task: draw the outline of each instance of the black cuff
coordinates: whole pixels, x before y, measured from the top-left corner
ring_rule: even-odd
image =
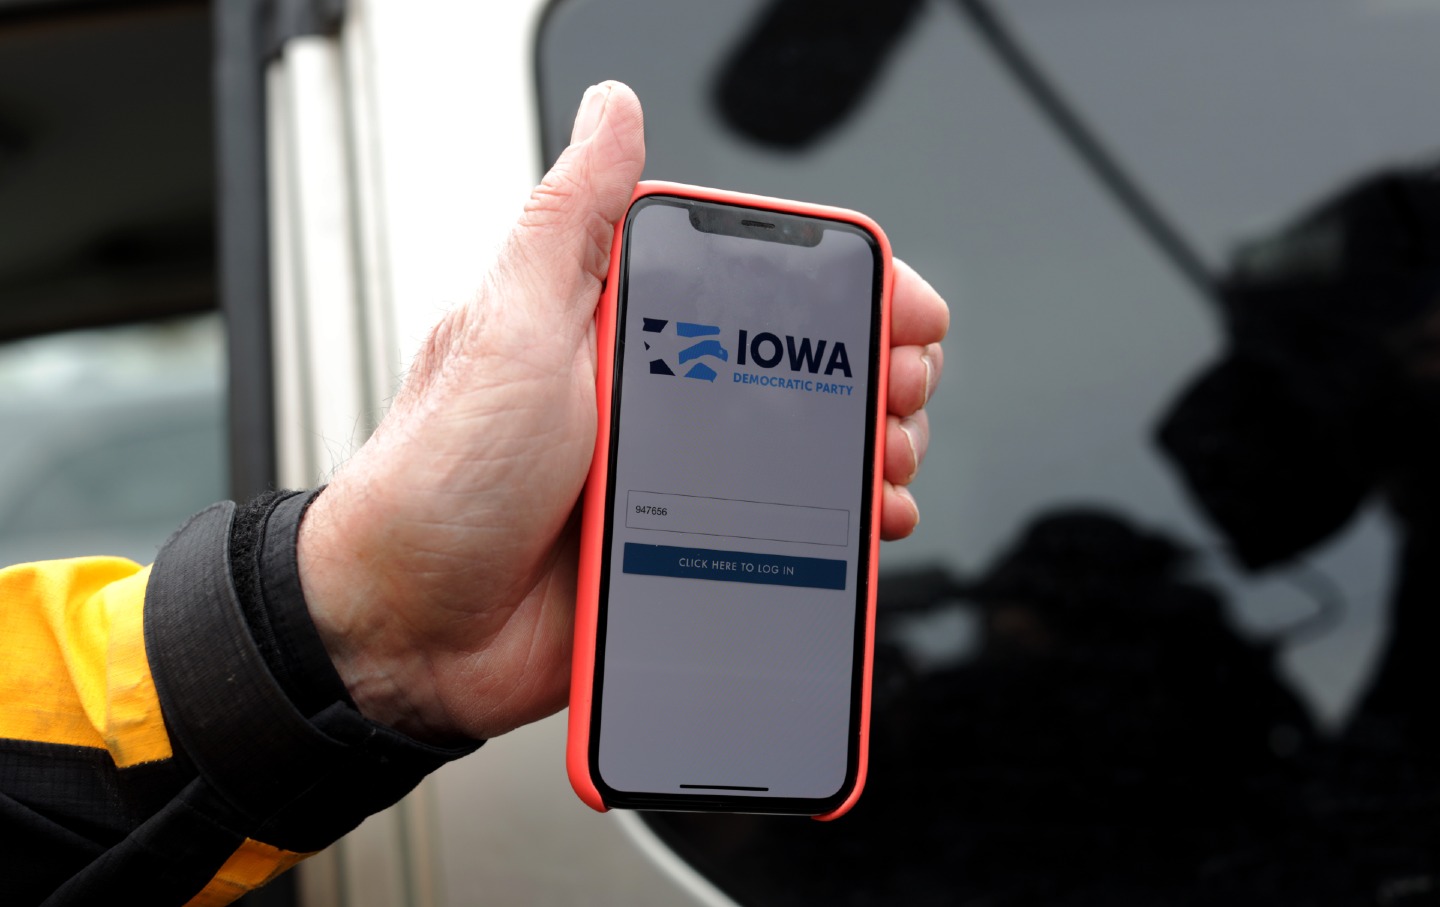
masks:
[[[173,748],[227,804],[238,832],[290,850],[313,850],[330,843],[372,813],[391,805],[437,767],[476,750],[479,741],[452,748],[424,744],[370,721],[343,700],[334,701],[307,719],[271,672],[236,593],[228,551],[235,504],[216,504],[192,518],[159,552],[147,588],[144,619],[146,649]],[[330,682],[316,679],[313,647],[293,641],[297,624],[319,640],[304,608],[293,563],[293,540],[305,502],[293,496],[277,500],[259,534],[264,592],[275,595],[276,607],[267,609],[270,633],[280,655],[281,670],[307,700]],[[268,550],[289,567],[270,575]]]
[[[336,701],[354,706],[312,621],[302,592],[296,550],[300,523],[306,510],[323,489],[310,492],[270,492],[238,508],[232,520],[229,539],[231,567],[238,599],[252,635],[270,671],[302,715],[313,716]]]

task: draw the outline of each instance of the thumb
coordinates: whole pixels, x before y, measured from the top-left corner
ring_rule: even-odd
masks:
[[[586,297],[592,299],[608,269],[614,226],[626,210],[644,165],[643,113],[637,95],[624,83],[609,81],[590,87],[584,94],[573,128],[571,142],[529,198],[523,214],[507,242],[507,256],[533,279],[532,286],[546,289],[540,295],[568,308]],[[579,314],[588,319],[588,310]]]

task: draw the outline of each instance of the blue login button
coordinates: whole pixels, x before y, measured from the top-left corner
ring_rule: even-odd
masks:
[[[631,574],[841,590],[846,586],[846,562],[842,560],[797,557],[695,548],[625,543],[623,558],[623,572]]]

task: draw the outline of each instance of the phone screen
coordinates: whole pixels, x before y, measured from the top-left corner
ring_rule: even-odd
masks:
[[[662,806],[673,797],[722,809],[737,798],[793,799],[796,812],[847,791],[855,777],[870,543],[870,511],[881,266],[878,244],[868,232],[848,223],[651,195],[633,205],[627,220],[619,300],[606,564],[602,568],[592,760],[610,802]]]

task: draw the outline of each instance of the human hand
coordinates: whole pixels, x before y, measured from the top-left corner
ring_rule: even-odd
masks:
[[[301,525],[298,552],[302,584],[310,612],[340,675],[363,714],[422,740],[494,736],[558,711],[567,698],[576,586],[579,499],[593,453],[596,433],[596,308],[609,261],[614,224],[623,216],[643,168],[645,154],[641,105],[629,87],[611,81],[586,91],[567,149],[535,190],[474,301],[448,313],[430,335],[381,427],[314,502]],[[924,406],[939,381],[943,360],[939,344],[949,324],[946,303],[913,270],[898,261],[893,301],[889,416],[881,526],[885,539],[906,537],[918,522],[918,509],[908,490],[929,443]]]

